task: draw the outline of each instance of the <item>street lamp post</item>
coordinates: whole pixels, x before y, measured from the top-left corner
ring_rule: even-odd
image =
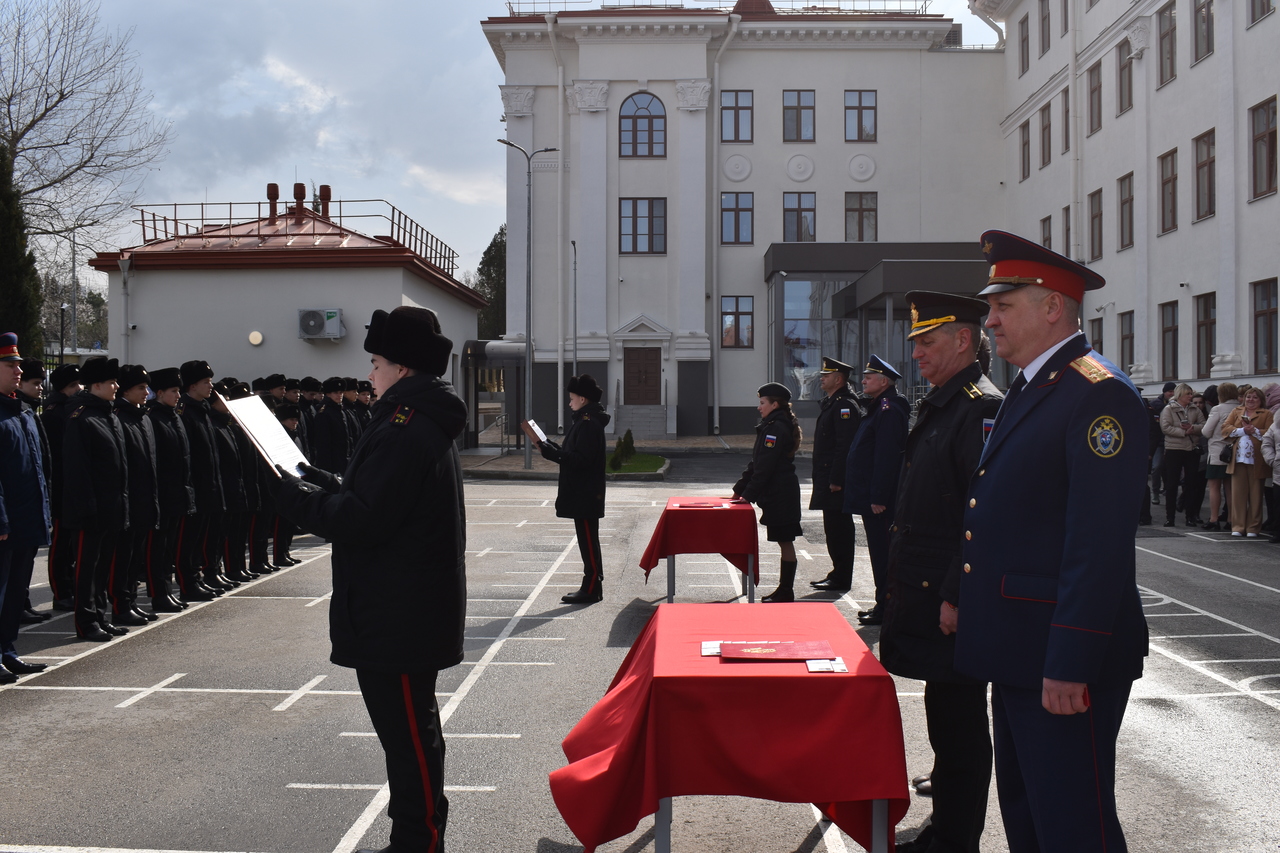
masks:
[[[577,345],[578,339],[578,311],[577,278],[577,262],[576,241],[571,240],[571,244],[573,251],[573,332],[574,339],[573,348],[573,364],[572,375],[577,377],[578,373]]]
[[[525,330],[526,346],[524,393],[524,421],[532,420],[532,373],[534,360],[532,338],[532,248],[531,185],[531,165],[533,157],[542,153],[556,152],[560,149],[550,147],[537,150],[531,153],[521,146],[500,137],[497,142],[518,151],[526,157],[526,319]],[[532,443],[525,438],[524,469],[532,469]]]
[[[66,310],[69,306],[65,302],[60,305],[60,351],[59,366],[65,364],[65,330]]]

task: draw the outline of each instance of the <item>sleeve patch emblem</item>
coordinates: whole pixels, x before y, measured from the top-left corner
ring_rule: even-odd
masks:
[[[1105,458],[1115,457],[1119,452],[1123,443],[1123,434],[1120,426],[1112,416],[1103,416],[1096,419],[1090,426],[1088,440],[1090,448],[1096,455]]]
[[[777,437],[770,435],[765,435],[764,443],[766,448],[772,448],[776,445],[777,441]]]
[[[840,418],[847,421],[851,416],[851,410],[848,408],[841,408],[840,411]]]
[[[984,418],[982,422],[983,436],[983,442],[986,443],[994,427],[995,419],[993,418]]]

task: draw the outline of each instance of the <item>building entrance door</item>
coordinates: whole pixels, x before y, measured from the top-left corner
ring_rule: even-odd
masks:
[[[661,347],[629,347],[624,349],[624,387],[623,402],[627,405],[661,405]]]

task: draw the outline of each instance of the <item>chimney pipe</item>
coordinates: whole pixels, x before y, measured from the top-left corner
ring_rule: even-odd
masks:
[[[298,224],[302,224],[304,217],[304,207],[306,196],[306,187],[304,183],[294,183],[293,194],[295,202],[295,208],[296,220]]]
[[[278,216],[277,204],[279,197],[279,186],[275,183],[268,183],[267,188],[267,197],[269,201],[269,224],[275,224]]]
[[[320,185],[319,190],[319,196],[321,204],[321,216],[328,221],[329,218],[329,208],[332,195],[330,185]]]

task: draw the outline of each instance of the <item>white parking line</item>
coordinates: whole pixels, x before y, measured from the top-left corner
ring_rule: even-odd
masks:
[[[328,676],[325,675],[319,675],[297,690],[276,706],[272,711],[282,711],[286,710],[303,697]]]
[[[1135,546],[1137,551],[1164,558],[1174,562],[1247,584],[1271,592],[1280,593],[1280,588],[1273,587],[1221,571],[1164,554],[1160,552],[1141,547]],[[1216,541],[1226,541],[1224,540],[1212,540]]]
[[[177,673],[159,682],[152,687],[142,691],[116,705],[115,708],[123,708],[131,706],[142,699],[155,693],[169,684],[174,682],[186,675],[186,673]]]

